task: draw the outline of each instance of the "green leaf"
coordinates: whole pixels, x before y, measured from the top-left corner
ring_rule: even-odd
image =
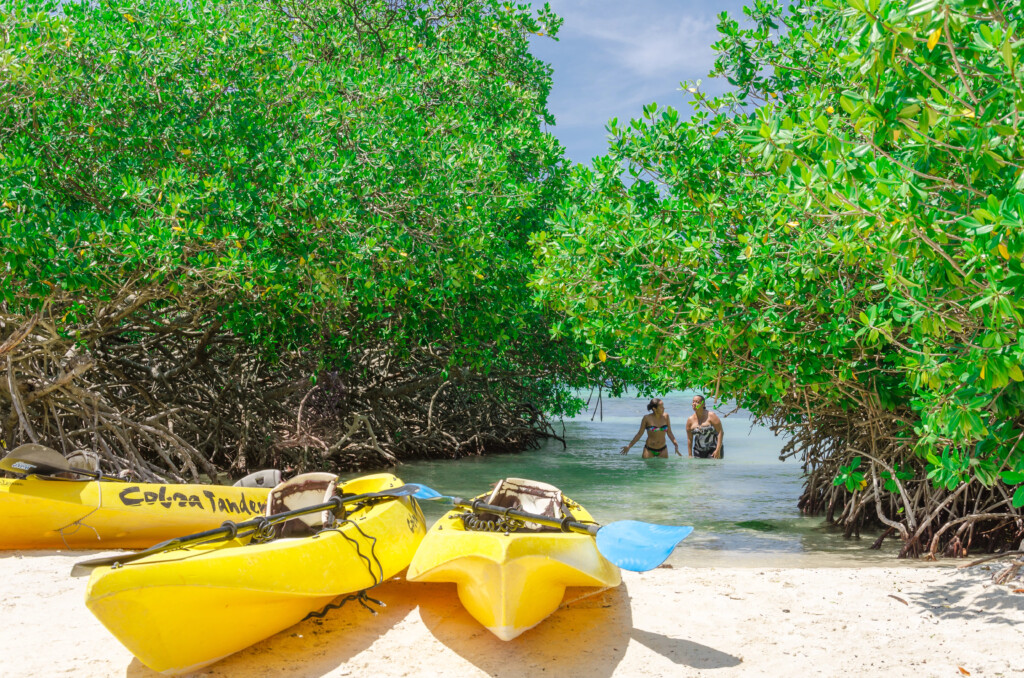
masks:
[[[1015,485],[1024,483],[1024,471],[1019,472],[1007,471],[1000,472],[1001,479],[1008,485]]]
[[[919,114],[922,109],[919,104],[914,103],[906,106],[902,109],[901,109],[897,115],[900,118],[908,118],[913,117]]]
[[[926,13],[934,9],[938,4],[939,0],[920,0],[913,4],[908,8],[907,15],[911,17]]]

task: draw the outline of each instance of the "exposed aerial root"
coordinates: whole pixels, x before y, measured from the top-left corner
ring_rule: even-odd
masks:
[[[66,309],[52,305],[30,318],[0,311],[0,418],[3,440],[8,449],[22,442],[41,442],[67,454],[82,447],[97,452],[107,472],[123,472],[141,480],[187,481],[240,475],[259,468],[306,469],[365,469],[388,466],[413,457],[451,457],[526,449],[555,434],[545,417],[530,404],[524,375],[448,370],[446,350],[436,347],[418,349],[400,359],[385,342],[354,352],[345,371],[321,371],[299,351],[269,361],[260,349],[243,344],[198,310],[147,304],[142,295],[126,293],[97,309],[91,322],[78,328],[59,323]]]

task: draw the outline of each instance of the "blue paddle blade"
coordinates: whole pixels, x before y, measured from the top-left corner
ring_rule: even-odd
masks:
[[[416,483],[408,483],[408,485],[418,488],[416,492],[412,495],[417,499],[426,500],[436,499],[444,497],[439,492],[427,486]]]
[[[656,568],[667,559],[677,544],[694,530],[691,526],[668,526],[628,520],[614,522],[600,528],[596,536],[598,550],[604,557],[622,569],[641,572]]]

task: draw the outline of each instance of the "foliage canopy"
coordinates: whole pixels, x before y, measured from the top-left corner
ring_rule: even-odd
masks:
[[[455,369],[507,375],[491,385],[511,399],[557,410],[565,403],[561,366],[580,363],[570,343],[550,340],[544,314],[533,310],[525,281],[532,262],[527,240],[564,189],[562,149],[544,127],[551,70],[528,53],[530,34],[556,32],[560,21],[550,13],[488,0],[439,0],[428,2],[317,0],[305,3],[158,0],[141,4],[20,0],[6,4],[0,22],[0,295],[7,321],[6,336],[33,313],[46,312],[57,335],[94,358],[122,351],[118,361],[101,360],[102,369],[128,369],[125,384],[157,374],[155,388],[175,390],[166,377],[206,363],[210,351],[237,357],[300,381],[324,370],[387,380],[414,373],[435,389]],[[4,437],[12,439],[18,426],[12,411]],[[167,337],[177,337],[175,348],[155,347]],[[365,356],[387,356],[388,369]],[[29,383],[46,384],[47,376],[26,377]],[[266,445],[263,435],[242,444]]]
[[[0,171],[5,267],[0,296],[16,308],[33,307],[57,289],[98,295],[129,280],[158,285],[170,295],[219,295],[226,328],[271,349],[305,344],[325,324],[355,317],[360,321],[337,339],[352,343],[387,326],[390,339],[416,343],[459,335],[468,361],[487,361],[477,347],[498,338],[503,346],[529,326],[530,315],[496,313],[501,305],[520,306],[515,296],[524,267],[525,237],[535,228],[543,205],[557,191],[561,148],[543,128],[549,68],[529,55],[526,36],[555,18],[490,2],[384,3],[255,3],[157,0],[134,9],[108,3],[17,2],[6,17]],[[401,323],[388,322],[400,309]]]
[[[855,467],[864,456],[895,491],[905,471],[894,465],[916,457],[920,472],[950,491],[969,481],[989,487],[1023,482],[1024,321],[1024,140],[1021,136],[1024,18],[1021,4],[981,0],[800,0],[787,7],[773,0],[758,0],[746,9],[745,25],[722,14],[715,75],[728,79],[733,91],[720,97],[707,96],[695,81],[683,85],[694,97],[691,117],[651,103],[637,120],[610,123],[611,148],[591,169],[576,168],[570,193],[543,234],[534,237],[539,271],[534,280],[538,297],[567,314],[558,331],[578,336],[616,361],[653,364],[665,386],[702,386],[788,428],[833,426],[823,437],[840,440],[830,472],[856,493],[867,481]],[[1018,487],[1012,505],[1024,505],[1024,487]],[[858,458],[841,473],[835,464]]]

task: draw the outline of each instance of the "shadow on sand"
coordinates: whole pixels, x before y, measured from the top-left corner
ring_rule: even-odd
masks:
[[[639,629],[632,629],[631,638],[672,661],[676,664],[698,669],[712,669],[733,667],[739,665],[742,660],[737,657],[702,644],[688,640],[675,638]]]
[[[738,658],[699,643],[634,628],[629,594],[626,585],[591,595],[592,589],[567,589],[562,607],[539,625],[511,641],[499,640],[472,618],[459,601],[454,584],[432,584],[438,591],[423,602],[420,613],[426,626],[440,642],[491,676],[543,675],[548,676],[584,676],[595,678],[611,676],[625,656],[630,641],[634,640],[680,665],[706,669],[735,666],[742,661]]]
[[[941,582],[933,583],[920,592],[899,593],[899,597],[905,598],[940,619],[977,619],[985,623],[1015,625],[1024,612],[1024,595],[1012,593],[1016,589],[1024,589],[1024,580],[1017,579],[1005,585],[992,584],[992,574],[1003,569],[1009,562],[980,566],[967,570],[952,571]]]

